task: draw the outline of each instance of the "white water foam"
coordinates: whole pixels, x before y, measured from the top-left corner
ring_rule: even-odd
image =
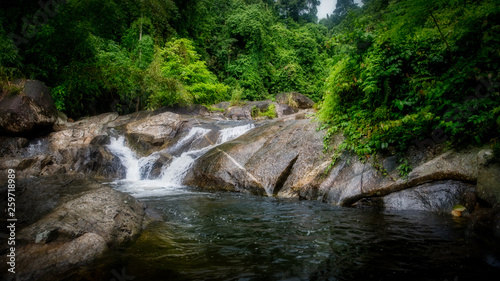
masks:
[[[146,157],[139,158],[126,144],[124,137],[112,138],[111,143],[108,147],[112,153],[118,157],[127,170],[125,179],[118,182],[121,190],[130,194],[135,197],[151,197],[168,195],[173,193],[177,194],[183,192],[183,187],[182,183],[186,175],[196,160],[213,147],[234,139],[242,135],[255,127],[253,124],[250,124],[221,130],[219,137],[216,143],[200,149],[189,150],[174,158],[168,167],[163,170],[159,178],[154,180],[147,180],[154,164],[160,156],[160,152],[156,152]],[[192,143],[205,137],[211,130],[197,127],[193,127],[186,136],[179,140],[170,150],[174,150],[187,144]]]
[[[247,125],[240,126],[229,128],[227,128],[220,131],[220,134],[216,144],[218,145],[234,139],[240,136],[254,128],[256,126],[253,124],[249,124]]]
[[[139,162],[140,162],[135,154],[130,148],[125,145],[125,140],[123,136],[116,138],[111,138],[111,142],[108,146],[109,150],[120,159],[122,163],[126,169],[126,181],[137,181],[141,179],[140,174],[140,167]]]
[[[26,147],[21,150],[21,154],[26,157],[33,157],[37,156],[41,154],[45,154],[48,152],[49,148],[49,143],[45,140],[38,139],[38,140],[32,142]]]

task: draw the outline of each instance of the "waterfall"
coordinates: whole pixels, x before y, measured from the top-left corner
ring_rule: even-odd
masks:
[[[140,163],[141,161],[137,158],[135,154],[130,148],[125,145],[125,140],[123,136],[116,138],[111,138],[111,142],[108,146],[109,150],[116,156],[119,158],[126,169],[126,180],[131,181],[137,181],[141,179],[140,174]]]
[[[247,132],[255,127],[255,125],[253,124],[249,124],[247,125],[240,126],[229,128],[227,128],[220,131],[220,134],[216,144],[221,144],[236,138]]]
[[[21,155],[25,157],[34,157],[42,154],[46,154],[48,152],[49,148],[49,142],[45,140],[39,139],[34,141],[33,141],[26,147],[21,150]]]
[[[192,143],[195,140],[199,139],[203,137],[211,131],[212,130],[196,127],[192,127],[194,128],[191,128],[188,134],[180,140],[170,149],[169,150],[173,151],[185,145],[190,142]]]
[[[107,146],[111,153],[118,157],[126,169],[126,178],[120,181],[128,183],[122,186],[122,190],[128,192],[137,197],[152,196],[160,196],[182,187],[182,183],[186,175],[196,160],[212,148],[219,145],[234,139],[242,135],[255,127],[253,124],[239,126],[223,129],[219,131],[219,137],[215,144],[209,141],[211,144],[205,147],[192,149],[190,145],[206,137],[212,130],[198,127],[194,127],[172,147],[163,151],[156,152],[146,157],[138,157],[130,148],[126,146],[126,142],[123,136],[111,139],[111,143]],[[159,160],[161,153],[166,153],[170,151],[175,151],[185,146],[189,149],[178,156],[173,158],[169,166],[164,167],[159,177],[154,180],[147,180],[155,163]]]

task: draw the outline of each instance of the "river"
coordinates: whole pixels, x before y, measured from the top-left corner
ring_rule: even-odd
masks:
[[[330,205],[320,202],[282,199],[227,192],[205,192],[196,188],[182,186],[182,178],[195,160],[212,147],[231,139],[250,130],[251,126],[242,126],[221,133],[219,141],[207,148],[189,149],[173,158],[169,167],[165,168],[158,179],[148,180],[149,162],[158,158],[153,156],[138,158],[127,148],[123,139],[116,138],[109,149],[121,158],[127,169],[127,178],[113,183],[115,188],[139,198],[159,214],[160,220],[149,225],[137,240],[125,247],[110,252],[88,271],[96,278],[106,280],[224,280],[496,280],[500,274],[500,252],[466,235],[467,218],[457,218],[447,215],[416,211],[395,211],[371,207],[347,208]],[[207,132],[195,127],[179,143],[194,142]]]

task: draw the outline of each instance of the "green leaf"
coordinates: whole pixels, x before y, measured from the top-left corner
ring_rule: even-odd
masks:
[[[456,204],[453,208],[453,210],[459,211],[461,212],[466,210],[466,207],[457,204],[457,206]]]

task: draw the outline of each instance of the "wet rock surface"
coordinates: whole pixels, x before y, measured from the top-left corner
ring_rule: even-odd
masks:
[[[469,200],[476,191],[476,184],[480,182],[485,193],[494,199],[494,193],[500,188],[495,180],[500,171],[495,164],[480,164],[480,158],[485,152],[480,148],[471,148],[460,151],[449,150],[440,152],[420,151],[409,151],[408,156],[413,169],[405,178],[398,175],[398,157],[387,155],[361,162],[359,157],[344,152],[337,164],[330,168],[331,156],[323,153],[323,132],[315,130],[319,125],[310,120],[297,120],[284,118],[263,125],[234,140],[212,149],[196,161],[192,170],[185,179],[185,184],[212,190],[221,190],[240,191],[281,197],[317,200],[337,205],[350,206],[357,203],[368,202],[364,199],[387,197],[384,205],[390,208],[414,210],[415,209],[449,213],[454,204],[463,204],[473,210],[474,204]],[[343,139],[338,135],[337,144]]]
[[[144,154],[149,154],[167,144],[177,135],[183,124],[184,120],[177,114],[169,112],[159,114],[133,122],[126,125],[126,135],[130,143],[139,151],[144,151]]]
[[[374,205],[394,210],[407,210],[428,211],[445,214],[449,214],[455,205],[461,204],[473,211],[477,203],[474,186],[466,183],[455,181],[438,181],[436,182],[428,183],[411,188],[396,192],[390,194],[380,198],[372,198],[368,204]]]
[[[21,137],[0,137],[0,180],[6,182],[8,169],[15,169],[19,185],[19,213],[31,214],[21,218],[19,267],[24,268],[20,280],[32,280],[47,274],[67,274],[71,269],[96,258],[108,249],[127,242],[139,233],[148,210],[133,198],[90,179],[124,179],[126,171],[122,161],[107,148],[112,139],[125,134],[128,146],[139,156],[147,156],[154,152],[156,157],[150,168],[149,179],[157,178],[174,160],[185,152],[207,148],[207,152],[197,159],[184,180],[184,184],[207,190],[239,191],[261,195],[322,201],[331,204],[347,206],[368,204],[398,210],[424,210],[449,214],[455,204],[464,205],[473,218],[472,231],[493,231],[489,235],[496,238],[497,233],[486,225],[498,228],[498,212],[473,215],[478,208],[496,206],[500,197],[500,166],[492,157],[492,151],[489,147],[441,151],[408,151],[407,156],[413,169],[406,177],[401,178],[397,169],[399,159],[391,154],[360,160],[358,156],[344,153],[335,165],[331,165],[332,153],[323,151],[324,131],[317,131],[319,124],[311,118],[314,109],[295,111],[292,106],[265,101],[249,103],[242,107],[229,107],[229,103],[220,105],[226,112],[216,115],[201,107],[174,110],[164,109],[153,112],[140,112],[124,116],[112,112],[72,122],[59,121],[56,131],[34,140]],[[222,130],[254,123],[255,128],[235,139],[217,146]],[[276,105],[278,119],[253,121],[250,112],[253,107],[265,112],[271,103]],[[334,147],[344,139],[340,135],[334,137]]]
[[[64,175],[59,175],[20,180],[17,184],[17,212],[20,216],[17,223],[18,227],[16,240],[17,258],[17,280],[49,280],[55,276],[60,280],[74,268],[88,263],[104,253],[109,248],[115,247],[131,240],[139,234],[145,220],[145,206],[132,197],[114,190],[108,186],[101,184],[82,175]],[[6,244],[2,246],[1,252],[5,251]]]

